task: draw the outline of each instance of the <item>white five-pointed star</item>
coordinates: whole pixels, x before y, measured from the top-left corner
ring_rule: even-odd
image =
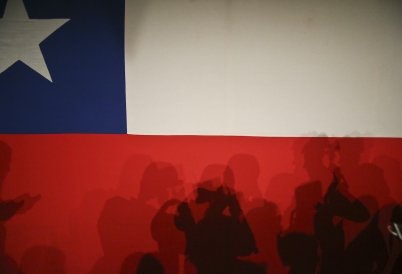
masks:
[[[50,81],[52,80],[39,46],[42,41],[70,19],[57,19],[35,20],[30,20],[26,11],[22,0],[8,0],[3,19],[0,19],[0,74],[16,62],[20,60],[37,72]]]

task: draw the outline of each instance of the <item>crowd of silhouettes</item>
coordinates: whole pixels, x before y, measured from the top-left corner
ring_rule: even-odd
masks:
[[[89,206],[96,217],[85,222],[97,228],[103,254],[92,267],[90,274],[111,273],[215,274],[270,273],[276,274],[295,273],[311,274],[402,273],[402,208],[400,202],[390,196],[386,175],[390,168],[400,169],[400,163],[386,156],[376,158],[372,163],[362,160],[364,149],[359,139],[344,138],[333,141],[326,137],[309,139],[303,138],[295,142],[295,168],[293,173],[279,174],[271,179],[264,199],[258,184],[260,168],[256,157],[246,154],[236,154],[229,159],[227,164],[212,164],[206,167],[191,191],[186,191],[184,182],[179,179],[178,168],[167,162],[157,162],[143,155],[135,155],[128,160],[129,165],[124,168],[120,186],[112,192],[93,191],[84,201],[80,209],[71,214],[73,228],[84,219]],[[28,211],[42,197],[24,194],[14,200],[0,201],[0,273],[64,273],[65,255],[59,248],[49,246],[34,246],[27,250],[19,264],[5,252],[6,231],[4,223],[16,214]],[[10,168],[11,147],[0,141],[0,184],[3,184]],[[277,194],[290,196],[285,204],[280,206],[269,200]],[[133,185],[139,185],[138,196],[132,198]],[[309,179],[298,181],[303,169]],[[130,174],[133,169],[137,183]]]

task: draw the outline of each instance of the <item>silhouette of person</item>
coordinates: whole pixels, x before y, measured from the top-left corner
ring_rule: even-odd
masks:
[[[291,172],[286,172],[280,173],[274,176],[270,179],[269,184],[267,188],[265,193],[265,197],[267,201],[275,202],[278,206],[279,210],[283,213],[282,222],[283,229],[287,229],[289,226],[291,210],[292,212],[293,208],[291,207],[292,201],[292,197],[294,193],[296,187],[302,182],[306,182],[308,179],[308,175],[303,165],[305,161],[304,156],[302,153],[304,147],[309,140],[308,138],[297,138],[292,145],[294,170],[290,173]]]
[[[339,166],[343,176],[347,181],[347,191],[358,197],[366,197],[370,196],[374,198],[376,202],[376,209],[370,211],[372,219],[370,222],[359,223],[345,219],[343,223],[343,228],[345,236],[345,246],[349,245],[359,237],[361,238],[369,233],[377,233],[373,237],[377,237],[378,227],[382,234],[387,246],[389,246],[387,224],[390,218],[392,209],[396,203],[391,194],[394,193],[396,199],[400,199],[395,191],[400,183],[401,175],[399,162],[387,156],[377,156],[371,164],[369,161],[369,154],[371,145],[369,139],[363,138],[342,138],[338,140]],[[382,254],[381,256],[380,252],[376,258],[376,263],[380,263]],[[383,243],[378,239],[377,243],[380,247]],[[371,249],[368,247],[364,249],[366,253]],[[390,186],[395,187],[391,191]],[[378,264],[378,268],[382,267]]]
[[[150,254],[145,254],[141,259],[139,263],[139,265],[136,272],[138,274],[163,274],[165,273],[164,268],[160,261],[156,258]]]
[[[176,170],[172,165],[159,170],[159,177],[161,181],[179,182],[170,185],[175,186],[179,186],[178,192],[176,187],[170,189],[170,199],[163,203],[163,204],[153,218],[151,224],[151,232],[153,239],[157,242],[159,251],[155,256],[157,257],[164,266],[165,272],[168,273],[175,274],[179,272],[179,259],[181,254],[184,255],[185,241],[184,233],[176,228],[174,221],[174,214],[184,195],[184,190],[182,186],[182,182],[178,179],[178,175]]]
[[[282,265],[282,263],[278,253],[277,240],[277,236],[282,232],[281,219],[282,216],[279,213],[279,209],[275,203],[264,201],[264,205],[261,207],[253,208],[246,214],[246,218],[252,231],[253,231],[259,253],[257,254],[251,254],[249,259],[253,261],[253,262],[262,263],[266,265],[269,271],[269,273],[282,274],[288,273],[288,269]]]
[[[368,160],[363,158],[365,150],[364,140],[361,138],[343,138],[339,140],[339,167],[342,174],[348,183],[349,191],[357,197],[368,195],[374,196],[378,202],[380,208],[390,203],[394,203],[394,200],[390,196],[390,190],[387,184],[386,178],[384,176],[384,171],[378,166],[372,163],[369,163]],[[392,167],[388,163],[384,166],[388,169]]]
[[[283,264],[290,267],[289,273],[294,274],[298,273],[309,274],[316,273],[317,265],[319,261],[319,255],[318,251],[319,244],[314,234],[314,216],[316,213],[314,209],[315,204],[322,201],[322,189],[326,187],[328,183],[328,173],[330,173],[324,162],[324,157],[329,146],[329,141],[327,137],[311,138],[304,145],[302,151],[304,161],[303,166],[308,176],[308,182],[298,185],[295,189],[292,204],[285,212],[285,217],[289,216],[289,228],[278,235],[277,240],[278,251]]]
[[[40,200],[41,196],[39,195],[33,197],[27,193],[23,194],[16,198],[12,200],[5,201],[1,198],[1,194],[5,180],[10,170],[11,158],[12,151],[9,145],[2,141],[0,141],[0,273],[15,273],[17,265],[13,258],[6,254],[5,247],[6,235],[5,222],[11,218],[16,214],[21,214],[25,213],[30,209]]]
[[[390,223],[388,229],[390,233],[389,238],[390,236],[390,245],[389,249],[390,253],[390,259],[383,273],[400,274],[402,273],[402,206],[397,204],[392,211],[391,217],[389,221]]]
[[[277,236],[279,254],[284,266],[290,266],[289,274],[312,274],[316,273],[317,262],[319,261],[318,252],[318,244],[317,240],[314,235],[309,235],[305,233],[301,232],[288,232]]]
[[[239,265],[243,266],[237,259],[238,256],[247,256],[254,252],[258,252],[253,234],[243,214],[235,194],[230,192],[226,186],[220,186],[216,191],[212,191],[202,188],[197,189],[197,194],[196,203],[209,203],[203,219],[196,223],[187,202],[183,202],[178,206],[178,210],[174,220],[177,228],[185,232],[186,240],[186,248],[185,253],[189,261],[194,264],[197,269],[198,273],[235,273]],[[228,208],[228,215],[223,214],[226,208]]]
[[[321,183],[321,189],[325,192],[331,183],[332,179],[332,174],[327,162],[325,162],[330,160],[325,158],[330,156],[328,153],[331,146],[329,138],[325,136],[315,138],[311,138],[305,145],[302,152],[304,157],[304,162],[303,166],[307,172],[309,177],[309,182],[318,181]]]
[[[98,220],[106,201],[117,195],[126,199],[138,195],[139,188],[141,179],[147,166],[154,162],[150,156],[141,154],[133,154],[126,159],[121,170],[119,178],[119,183],[115,190],[111,189],[106,190],[100,187],[88,191],[83,198],[80,206],[71,211],[69,218],[72,244],[71,245],[74,250],[69,256],[69,263],[77,266],[74,267],[85,269],[86,272],[89,272],[91,268],[104,254],[104,250],[99,237],[97,229]]]
[[[289,232],[301,232],[313,235],[314,233],[314,225],[313,227],[315,211],[314,207],[318,202],[322,202],[323,194],[331,182],[332,174],[325,162],[325,156],[328,156],[328,152],[330,145],[328,137],[324,136],[316,138],[310,138],[304,145],[302,150],[304,162],[303,167],[307,173],[308,177],[307,182],[298,185],[295,189],[292,204],[285,212],[285,217],[289,216],[289,226],[287,230]]]
[[[125,258],[135,252],[151,252],[156,251],[157,247],[156,243],[152,238],[150,230],[151,221],[156,212],[156,208],[146,203],[151,199],[156,197],[156,194],[163,190],[152,192],[158,182],[157,178],[158,168],[157,163],[151,163],[145,170],[142,176],[139,194],[137,198],[126,199],[120,196],[114,196],[106,201],[100,213],[97,224],[98,232],[102,247],[104,256],[97,261],[90,273],[118,273]]]
[[[98,231],[104,253],[104,257],[98,260],[90,273],[104,273],[106,268],[111,273],[117,273],[122,267],[123,262],[131,255],[131,262],[134,262],[136,255],[146,252],[156,252],[158,248],[156,240],[162,240],[159,229],[151,231],[151,223],[158,211],[157,211],[169,198],[169,191],[178,195],[183,192],[180,188],[182,181],[178,179],[177,171],[171,164],[163,162],[153,162],[148,165],[143,174],[140,185],[139,193],[137,198],[126,199],[120,196],[116,196],[107,200],[100,214],[98,221]],[[176,194],[175,187],[180,187]],[[157,219],[163,214],[160,211]]]
[[[398,203],[402,203],[402,195],[400,195],[402,192],[402,171],[400,162],[388,156],[380,155],[375,158],[372,163],[384,171],[384,178],[389,188],[389,195]]]
[[[366,207],[370,211],[370,215],[373,216],[365,227],[347,246],[339,263],[339,273],[382,273],[389,259],[386,242],[378,225],[379,221],[379,216],[378,203],[374,197],[368,195],[358,198]]]
[[[347,183],[338,169],[335,169],[333,176],[333,181],[329,187],[324,197],[323,203],[317,203],[316,208],[317,212],[314,218],[314,224],[315,234],[319,242],[322,254],[321,258],[320,273],[340,273],[340,264],[341,260],[344,255],[345,237],[343,227],[343,218],[354,222],[364,222],[370,219],[370,213],[362,202],[354,198],[347,190]],[[338,215],[342,220],[336,223],[334,219]]]
[[[232,185],[226,185],[229,187],[235,189],[237,193],[241,192],[242,194],[241,200],[239,200],[243,211],[246,215],[250,209],[264,205],[263,204],[263,196],[260,190],[258,183],[258,179],[260,172],[260,168],[259,164],[257,160],[254,156],[247,154],[234,154],[229,160],[227,166],[232,171],[233,175]]]
[[[151,231],[153,239],[157,241],[159,253],[155,256],[161,261],[164,266],[166,273],[178,273],[179,269],[179,255],[184,254],[185,240],[184,233],[176,228],[174,224],[174,214],[168,213],[169,209],[172,207],[177,207],[181,202],[176,199],[171,199],[164,203],[154,217],[151,223]]]

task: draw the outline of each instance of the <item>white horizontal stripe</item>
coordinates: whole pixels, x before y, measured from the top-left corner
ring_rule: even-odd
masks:
[[[402,8],[400,4],[377,1],[312,1],[285,1],[281,0],[261,1],[240,1],[158,0],[126,1],[125,31],[126,82],[128,133],[137,134],[176,135],[233,135],[256,136],[297,136],[321,133],[331,136],[359,136],[402,137]]]

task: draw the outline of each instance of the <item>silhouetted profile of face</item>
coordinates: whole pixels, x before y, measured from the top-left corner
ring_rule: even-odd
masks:
[[[327,137],[322,137],[318,138],[311,138],[306,144],[303,148],[304,162],[303,166],[311,178],[317,177],[317,174],[320,174],[320,170],[324,167],[324,157],[329,146],[329,141]]]
[[[242,192],[245,199],[249,201],[253,199],[257,199],[262,198],[262,194],[259,188],[258,184],[258,180],[260,173],[260,168],[259,164],[257,160],[253,155],[245,154],[236,154],[229,159],[228,166],[232,173],[233,179],[233,185],[227,185],[230,187],[235,189],[239,192]]]
[[[178,177],[178,173],[175,167],[169,163],[163,162],[152,162],[145,170],[142,179],[141,179],[139,196],[138,197],[141,201],[146,202],[152,199],[156,199],[159,204],[159,206],[169,199],[169,192],[174,193],[183,183]]]
[[[348,137],[340,139],[339,145],[340,149],[339,151],[340,157],[340,165],[344,167],[347,166],[354,166],[358,164],[359,164],[361,156],[364,150],[364,144],[362,139],[360,138],[346,138]]]

